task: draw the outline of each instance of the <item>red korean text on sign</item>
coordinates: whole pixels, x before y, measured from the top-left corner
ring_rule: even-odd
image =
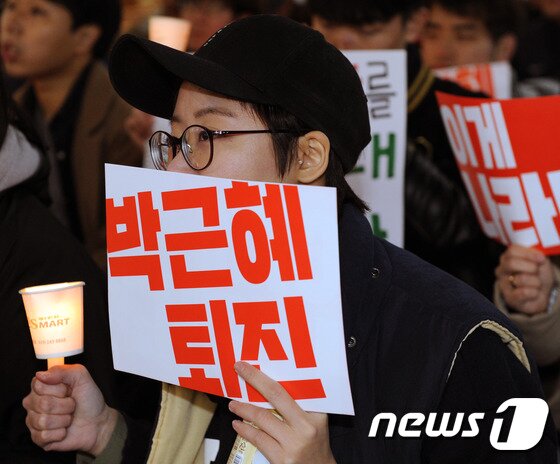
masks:
[[[204,304],[183,304],[165,305],[175,363],[189,367],[189,376],[179,378],[179,385],[213,394],[235,398],[243,398],[240,381],[233,368],[236,359],[231,330],[233,323],[243,327],[243,339],[239,351],[241,359],[256,364],[265,357],[270,361],[293,362],[294,369],[317,368],[309,333],[303,298],[291,296],[282,299],[285,317],[281,319],[277,301],[232,302],[217,299]],[[272,264],[277,263],[280,281],[308,280],[313,278],[298,190],[296,186],[265,185],[265,195],[261,197],[259,186],[233,181],[231,187],[224,189],[225,206],[234,212],[231,222],[231,242],[237,267],[245,280],[252,284],[262,284],[270,278]],[[218,190],[215,186],[162,192],[162,212],[200,210],[202,231],[163,234],[175,289],[214,288],[233,287],[231,269],[194,270],[190,264],[189,251],[229,248],[228,236],[220,221]],[[113,199],[107,199],[107,240],[109,253],[139,249],[135,256],[110,256],[109,261],[110,276],[147,276],[150,291],[163,290],[171,285],[164,284],[157,235],[161,231],[160,212],[154,208],[151,192],[141,192],[136,196],[123,197],[122,206],[115,206]],[[325,398],[325,392],[320,378],[279,381],[295,399]],[[288,322],[289,344],[283,343],[277,332],[282,320]],[[247,384],[247,397],[254,402],[267,401]],[[255,207],[262,207],[269,222],[270,238],[261,216],[254,211]],[[207,366],[218,366],[222,377],[207,377]],[[250,235],[254,251],[252,258],[247,240]],[[233,321],[228,313],[228,307],[232,310]]]
[[[231,227],[232,241],[236,263],[243,277],[250,283],[260,284],[266,281],[270,274],[272,261],[277,262],[281,281],[292,281],[296,279],[303,280],[313,279],[298,191],[296,186],[283,186],[285,209],[282,200],[281,185],[272,184],[266,185],[266,195],[261,199],[258,185],[250,186],[245,182],[234,182],[231,188],[224,190],[227,208],[238,210],[233,217]],[[205,270],[189,270],[187,251],[198,250],[228,248],[228,237],[224,228],[216,229],[220,224],[217,187],[201,188],[177,190],[162,193],[163,211],[200,209],[202,216],[202,227],[214,229],[192,232],[165,234],[165,245],[168,252],[183,252],[169,257],[173,280],[175,289],[233,287],[231,271],[227,269]],[[151,292],[164,289],[161,265],[156,234],[161,231],[159,210],[153,208],[152,193],[142,191],[137,197],[131,196],[123,197],[123,206],[115,206],[113,199],[106,199],[107,219],[107,244],[109,253],[143,247],[145,253],[132,256],[108,258],[111,276],[147,276]],[[274,237],[269,239],[265,226],[257,213],[248,207],[264,206],[265,215],[270,221]],[[256,260],[250,260],[246,234],[251,235],[256,253]]]
[[[158,251],[157,233],[161,231],[159,211],[153,208],[152,196],[150,192],[140,192],[137,199],[133,196],[123,197],[123,206],[115,206],[113,199],[106,199],[107,219],[107,239],[108,253],[138,248],[142,247],[142,238],[144,252]],[[216,187],[178,190],[162,193],[163,211],[195,209],[201,210],[204,227],[214,227],[220,224]],[[199,271],[190,271],[187,267],[188,258],[184,253],[169,256],[173,280],[173,287],[178,289],[187,288],[232,287],[231,273],[228,269]],[[145,253],[132,256],[109,258],[109,268],[111,276],[147,276],[151,291],[164,290],[160,253]],[[227,234],[223,229],[171,234],[165,234],[166,251],[170,252],[224,248],[228,247]]]
[[[168,211],[201,208],[204,227],[216,227],[220,225],[217,191],[216,187],[201,188],[172,191],[162,193],[163,210]],[[188,270],[186,255],[171,255],[170,260],[175,289],[195,288],[229,287],[233,286],[230,269],[198,271]],[[224,228],[217,230],[210,230],[199,232],[190,232],[165,235],[166,247],[169,252],[225,248],[229,247],[226,232]]]
[[[181,386],[213,394],[241,399],[242,395],[239,379],[233,368],[235,358],[226,301],[216,300],[209,303],[215,338],[217,342],[216,354],[210,344],[210,328],[205,305],[166,305],[168,322],[188,325],[174,325],[169,328],[176,362],[190,366],[190,377],[180,377],[179,382]],[[258,363],[261,346],[270,361],[283,361],[289,358],[288,353],[292,355],[296,369],[315,368],[316,363],[310,337],[303,299],[299,297],[285,297],[283,301],[287,320],[291,346],[287,347],[283,346],[275,329],[264,327],[280,323],[277,301],[241,302],[232,304],[236,324],[244,327],[241,360]],[[300,380],[280,380],[279,382],[295,400],[326,397],[321,379],[311,378]],[[220,365],[224,388],[218,378],[207,378],[204,366],[213,366]],[[255,402],[267,402],[251,385],[247,385],[248,400]],[[208,344],[208,346],[189,346],[189,344]],[[205,324],[190,325],[202,322]]]
[[[158,251],[157,233],[161,230],[159,212],[153,208],[152,192],[139,192],[137,197],[132,196],[124,197],[122,206],[115,206],[114,199],[106,199],[107,249],[109,253],[137,248],[143,245],[144,251],[153,253],[130,256],[109,258],[109,268],[111,276],[147,276],[151,291],[164,290],[164,285],[160,257]],[[140,213],[140,226],[138,222],[138,209]],[[119,226],[125,230],[119,232]]]
[[[232,220],[232,237],[236,261],[240,272],[247,281],[256,284],[264,283],[268,278],[271,270],[271,258],[278,263],[279,272],[281,281],[295,281],[294,259],[298,280],[308,280],[313,278],[298,191],[296,186],[283,186],[287,216],[284,212],[284,206],[282,202],[281,186],[277,184],[266,184],[266,194],[261,200],[259,186],[250,186],[245,182],[234,182],[231,188],[224,190],[227,209],[241,209],[234,216]],[[267,236],[265,227],[259,215],[255,212],[246,208],[258,206],[263,205],[266,217],[270,219],[272,229],[274,237],[270,240]],[[248,233],[252,235],[256,257],[254,261],[250,259],[246,238]],[[293,250],[293,259],[290,247],[290,236]]]

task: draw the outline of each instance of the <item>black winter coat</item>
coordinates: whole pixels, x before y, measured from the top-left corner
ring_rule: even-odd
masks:
[[[69,281],[84,281],[84,353],[66,359],[66,363],[80,363],[85,365],[110,404],[131,412],[135,417],[153,418],[159,395],[159,383],[126,374],[118,373],[113,369],[106,298],[107,293],[104,276],[87,254],[82,246],[50,213],[44,205],[25,189],[20,187],[0,193],[0,312],[1,316],[0,335],[0,463],[12,464],[54,462],[75,462],[74,453],[45,452],[31,442],[30,434],[25,424],[25,411],[21,403],[23,398],[29,393],[31,380],[37,371],[47,369],[46,361],[36,359],[33,348],[22,299],[17,289],[36,285]]]
[[[410,412],[438,412],[444,393],[456,354],[470,331],[482,321],[494,320],[521,340],[520,331],[484,297],[463,283],[420,259],[372,235],[366,220],[355,208],[345,206],[339,222],[342,298],[348,365],[356,416],[330,416],[329,424],[331,448],[338,463],[420,463],[425,442],[421,439],[368,437],[372,419],[379,412],[393,412],[399,418]],[[486,375],[484,362],[495,363],[495,368],[502,368],[504,356],[510,356],[520,377],[511,382],[510,390],[499,390],[509,396],[543,396],[535,365],[530,374],[493,332],[478,328],[498,341],[496,353],[490,352],[480,363],[480,375]],[[553,463],[556,459],[554,426],[549,419],[546,436],[533,455],[509,462]],[[489,392],[479,392],[479,403],[496,409],[504,399]],[[440,462],[458,462],[459,452],[454,459]],[[481,438],[488,448],[488,437]]]

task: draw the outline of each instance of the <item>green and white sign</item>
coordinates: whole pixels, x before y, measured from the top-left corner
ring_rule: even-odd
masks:
[[[368,98],[368,106],[372,131],[372,140],[362,153],[353,172],[347,176],[347,180],[356,193],[368,204],[371,210],[368,214],[374,233],[398,246],[403,246],[404,240],[404,176],[406,149],[406,123],[407,93],[406,52],[402,50],[386,51],[375,51],[344,51],[345,55],[353,64],[361,79],[364,90]]]

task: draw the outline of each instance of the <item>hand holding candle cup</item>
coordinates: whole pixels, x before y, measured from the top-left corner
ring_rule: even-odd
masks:
[[[18,292],[22,295],[36,356],[39,359],[47,359],[49,368],[55,365],[64,364],[64,357],[74,355],[83,352],[83,290],[84,282],[69,282],[24,288]]]

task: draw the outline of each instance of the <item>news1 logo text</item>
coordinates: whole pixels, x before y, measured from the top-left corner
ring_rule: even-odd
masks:
[[[399,418],[393,413],[379,413],[373,418],[368,436],[374,438],[380,436],[381,424],[386,425],[384,436],[388,438],[393,437],[396,433],[403,438],[418,438],[422,436],[437,438],[472,438],[478,436],[480,432],[479,422],[485,419],[485,412],[475,412],[468,415],[461,412],[454,414],[454,421],[451,413],[433,413],[425,414],[417,412],[410,412]],[[496,411],[496,416],[493,420],[489,439],[492,446],[497,450],[510,451],[521,451],[528,450],[535,446],[542,438],[549,410],[546,402],[540,398],[512,398],[501,404]]]

